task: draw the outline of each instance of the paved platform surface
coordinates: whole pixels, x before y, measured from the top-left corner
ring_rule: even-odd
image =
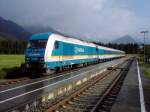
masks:
[[[140,69],[141,73],[140,71],[141,75],[141,78],[143,83],[143,87],[144,95],[145,100],[146,112],[150,112],[150,79],[144,75],[144,71],[143,68]]]
[[[137,64],[135,60],[132,64],[132,65],[128,73],[127,77],[126,77],[120,92],[117,98],[115,103],[112,108],[111,112],[140,112],[140,104],[139,89],[138,79],[137,68]]]

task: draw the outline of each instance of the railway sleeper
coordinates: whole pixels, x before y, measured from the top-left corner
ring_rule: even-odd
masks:
[[[102,87],[99,85],[94,86],[96,87],[90,88],[87,90],[85,91],[94,91],[101,90],[105,90],[107,88],[102,86]],[[97,89],[97,87],[98,87],[98,88]]]
[[[96,97],[90,96],[91,95],[87,96],[82,96],[78,97],[81,99],[88,100],[89,101],[93,99],[93,100],[98,99],[99,99],[100,95]]]
[[[90,102],[87,101],[86,103],[78,102],[74,102],[76,101],[73,102],[68,106],[72,105],[79,106],[83,107],[81,106],[87,107],[95,105],[95,102],[94,104]]]
[[[90,102],[88,100],[79,99],[75,99],[77,100],[74,100],[74,102],[80,102],[85,103],[89,102],[90,103],[93,103],[98,100],[90,100]]]
[[[76,101],[87,102],[88,100],[86,99],[81,98],[83,99],[80,98],[75,98],[72,100]],[[92,101],[95,101],[94,97],[93,99],[89,100]]]
[[[60,112],[83,112],[85,109],[74,108],[67,106],[65,107],[64,107],[57,111]]]
[[[106,105],[102,105],[102,107],[101,105],[97,111],[98,112],[102,112],[102,111],[106,112],[110,112],[110,110],[112,106]]]
[[[109,83],[98,83],[94,86],[88,89],[89,90],[94,90],[95,89],[96,90],[105,89],[110,85],[110,81]]]
[[[70,104],[67,106],[74,108],[80,109],[84,109],[85,110],[86,109],[85,105],[81,104]]]
[[[105,104],[101,106],[101,109],[106,111],[110,111],[110,110],[112,107],[112,105],[105,105]]]
[[[85,111],[81,111],[84,112],[88,110],[91,110],[92,108],[95,104],[86,104],[84,105],[72,105],[72,108],[76,108],[84,110]]]
[[[98,100],[90,100],[92,101],[86,100],[82,100],[78,99],[80,100],[74,100],[74,102],[79,103],[77,102],[81,103],[79,102],[83,103],[86,103],[91,104],[96,102]]]
[[[101,84],[103,85],[96,83],[98,84],[94,85],[95,86],[88,89],[89,90],[95,90],[106,89],[106,85],[107,85],[109,84],[105,84],[105,87],[103,83]],[[97,89],[97,87],[98,87],[98,88]]]
[[[87,91],[82,94],[85,95],[91,95],[92,94],[96,96],[97,95],[98,96],[103,93],[104,90],[95,90],[97,91],[94,90],[92,91]]]
[[[105,102],[104,100],[104,104],[111,105],[113,104],[112,100],[108,101],[110,100],[106,100]]]
[[[94,93],[95,92],[92,93],[82,94],[88,97],[93,96],[94,97],[98,97],[104,92]]]

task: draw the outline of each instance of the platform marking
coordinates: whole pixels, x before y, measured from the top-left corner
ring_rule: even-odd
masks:
[[[143,90],[142,83],[141,79],[139,65],[137,60],[137,68],[138,76],[139,86],[140,100],[141,108],[141,112],[146,112],[144,99]]]
[[[42,82],[46,81],[57,78],[62,76],[66,76],[67,74],[71,74],[69,73],[64,74],[66,75],[62,74],[64,75],[58,75],[60,76],[53,77],[46,79],[38,81],[31,83],[19,86],[12,88],[1,91],[0,92],[1,93],[7,92],[13,90],[17,89],[31,85],[32,85]],[[104,66],[106,66],[113,63],[114,62],[111,62],[106,64],[106,62]],[[82,69],[75,71],[73,72],[77,72],[81,70]],[[94,67],[93,65],[92,67]]]
[[[12,100],[16,98],[18,98],[25,95],[38,91],[51,86],[55,85],[59,83],[64,82],[68,80],[79,76],[88,72],[93,71],[91,70],[89,71],[88,71],[81,73],[78,75],[73,76],[69,78],[62,80],[52,84],[50,84],[46,86],[44,86],[40,88],[27,92],[13,97],[0,101],[0,104],[4,103],[8,101]]]

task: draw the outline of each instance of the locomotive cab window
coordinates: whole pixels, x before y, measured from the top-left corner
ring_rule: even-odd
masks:
[[[55,49],[58,49],[59,47],[59,42],[57,41],[55,41],[54,46]]]
[[[47,40],[30,40],[28,43],[27,48],[45,48],[47,43]]]

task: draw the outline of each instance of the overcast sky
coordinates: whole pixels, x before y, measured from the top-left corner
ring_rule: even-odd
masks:
[[[142,30],[150,30],[150,0],[0,0],[0,16],[4,17],[5,19],[9,19],[21,25],[26,26],[43,26],[41,27],[50,26],[58,30],[75,36],[80,34],[80,37],[94,39],[92,40],[107,41],[112,40],[120,36],[128,34],[139,38],[141,36],[139,32]]]

